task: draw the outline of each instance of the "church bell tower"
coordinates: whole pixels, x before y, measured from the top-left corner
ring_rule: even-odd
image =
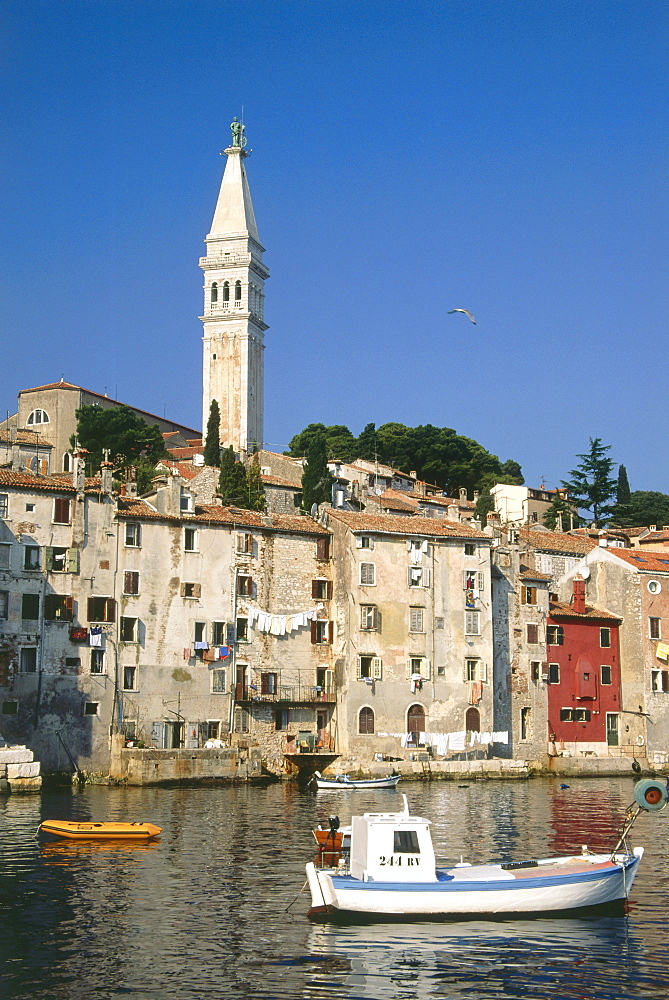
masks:
[[[203,433],[206,428],[212,400],[216,399],[220,410],[220,440],[223,447],[231,446],[242,456],[263,445],[264,332],[268,328],[264,321],[264,283],[270,274],[263,263],[264,249],[259,239],[244,162],[247,156],[244,125],[235,118],[231,124],[232,144],[223,151],[227,159],[210,233],[205,240],[207,254],[198,261],[204,273],[203,351]]]

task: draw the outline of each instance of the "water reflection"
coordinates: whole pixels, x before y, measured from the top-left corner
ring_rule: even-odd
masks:
[[[398,1000],[468,996],[559,999],[586,996],[663,1000],[667,993],[664,951],[669,865],[669,812],[640,818],[632,841],[647,847],[627,916],[615,918],[348,926],[310,925],[303,867],[315,850],[311,829],[334,812],[347,824],[353,811],[391,811],[402,807],[401,791],[316,794],[288,785],[263,789],[130,789],[86,788],[82,793],[0,798],[0,863],[4,877],[0,881],[0,995],[7,1000],[68,1000],[83,995],[102,1000],[122,995],[130,1000],[204,1000],[208,998],[378,998]],[[412,810],[431,819],[440,862],[508,857],[517,860],[590,845],[594,849],[613,843],[634,782],[591,780],[561,789],[557,781],[442,783],[404,785]],[[163,828],[160,841],[148,844],[39,842],[35,834],[42,818],[153,821]]]

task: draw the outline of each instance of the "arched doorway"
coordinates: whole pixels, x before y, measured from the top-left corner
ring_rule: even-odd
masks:
[[[411,742],[417,746],[419,742],[419,735],[425,733],[426,729],[426,721],[424,707],[418,704],[414,704],[408,709],[407,716],[407,731],[411,736]]]
[[[480,715],[479,710],[475,707],[471,707],[467,709],[465,721],[465,728],[467,732],[480,732]]]

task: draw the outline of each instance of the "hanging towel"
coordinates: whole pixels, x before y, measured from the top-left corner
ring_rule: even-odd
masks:
[[[92,626],[90,629],[90,633],[89,642],[91,647],[102,647],[102,626]]]

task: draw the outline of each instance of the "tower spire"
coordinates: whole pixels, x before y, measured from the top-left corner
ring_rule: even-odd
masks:
[[[232,144],[222,151],[227,158],[210,232],[205,239],[207,253],[199,262],[204,272],[203,401],[203,428],[206,424],[212,399],[217,399],[221,416],[221,442],[244,454],[263,442],[263,393],[264,311],[264,281],[270,275],[262,260],[264,249],[260,243],[244,161],[247,156],[245,126],[235,118],[231,124]]]

